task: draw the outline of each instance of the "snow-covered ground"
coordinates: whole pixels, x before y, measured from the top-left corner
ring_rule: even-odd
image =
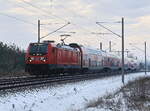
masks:
[[[109,77],[98,79],[83,81],[74,83],[70,83],[62,85],[52,86],[45,88],[37,90],[38,89],[31,91],[20,92],[13,94],[11,92],[11,94],[4,97],[2,95],[0,98],[0,111],[72,111],[80,109],[83,110],[86,105],[90,101],[94,100],[107,94],[107,93],[111,93],[115,91],[121,87],[123,85],[121,81],[121,76],[112,76],[114,77]],[[127,82],[135,79],[145,75],[144,73],[135,73],[137,74],[126,75],[125,77],[125,81],[127,84]],[[149,74],[146,74],[150,76],[150,72]]]

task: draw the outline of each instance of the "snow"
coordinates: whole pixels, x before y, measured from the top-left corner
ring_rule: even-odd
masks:
[[[121,76],[111,76],[113,77],[108,77],[90,80],[83,81],[79,82],[65,84],[61,85],[51,86],[44,88],[36,90],[31,91],[19,92],[14,94],[10,94],[5,97],[3,96],[0,97],[0,111],[71,111],[81,109],[79,110],[84,110],[86,104],[90,101],[94,100],[107,94],[107,93],[111,93],[115,91],[123,85],[121,81]],[[143,73],[136,73],[134,74],[127,75],[126,74],[125,79],[126,84],[127,82],[146,75]],[[96,111],[93,109],[89,110],[92,111]]]

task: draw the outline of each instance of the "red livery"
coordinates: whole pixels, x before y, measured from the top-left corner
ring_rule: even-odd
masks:
[[[25,70],[31,74],[36,74],[34,75],[41,74],[51,74],[69,72],[69,73],[82,72],[98,72],[114,70],[121,70],[121,61],[120,57],[110,54],[107,53],[101,50],[98,50],[90,48],[86,48],[82,46],[75,43],[72,43],[68,45],[62,44],[55,44],[51,41],[46,41],[42,43],[30,43],[26,55],[26,66]],[[129,60],[129,58],[125,64],[125,69],[128,70],[135,70],[138,68],[138,64],[135,62],[137,61]]]

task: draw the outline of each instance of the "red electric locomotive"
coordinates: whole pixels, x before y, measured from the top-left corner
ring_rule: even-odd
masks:
[[[56,46],[53,42],[54,41],[46,41],[42,43],[30,43],[30,44],[27,51],[26,58],[26,66],[25,70],[31,74],[45,74],[59,72],[70,72],[79,71],[81,68],[81,53],[79,49],[75,47],[71,47],[66,45],[57,44]]]

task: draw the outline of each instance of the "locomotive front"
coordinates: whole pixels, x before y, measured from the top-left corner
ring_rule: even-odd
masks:
[[[49,44],[43,43],[31,43],[28,48],[26,55],[26,69],[25,67],[26,72],[29,72],[31,74],[41,74],[43,71],[45,74],[48,69],[49,59],[48,55],[49,55],[50,48]]]

